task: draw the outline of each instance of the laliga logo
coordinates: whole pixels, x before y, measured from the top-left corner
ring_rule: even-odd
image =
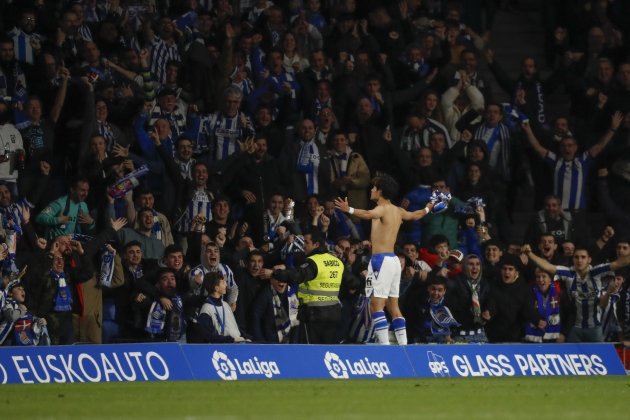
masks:
[[[324,362],[331,376],[336,379],[347,379],[351,376],[374,376],[378,378],[382,378],[387,375],[392,375],[387,362],[375,362],[366,357],[357,360],[341,359],[337,354],[330,352],[326,352],[324,359]]]
[[[446,377],[446,376],[450,377],[450,372],[442,356],[436,354],[431,351],[427,351],[427,353],[429,368],[435,377]]]
[[[215,369],[220,378],[224,380],[236,380],[237,378],[236,368],[224,352],[214,351],[212,359],[212,362]]]
[[[239,374],[243,376],[246,375],[263,376],[267,378],[271,378],[281,374],[280,370],[276,362],[260,360],[256,357],[251,358],[244,360],[240,360],[236,358],[230,359],[224,352],[214,351],[212,359],[213,365],[220,378],[224,380],[237,380]]]
[[[346,366],[336,353],[326,352],[324,362],[332,378],[337,379],[347,379],[349,378]]]

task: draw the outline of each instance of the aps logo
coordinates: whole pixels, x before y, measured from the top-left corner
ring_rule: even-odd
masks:
[[[445,362],[443,357],[431,351],[427,351],[428,362],[429,370],[433,373],[435,377],[450,377],[450,372]]]

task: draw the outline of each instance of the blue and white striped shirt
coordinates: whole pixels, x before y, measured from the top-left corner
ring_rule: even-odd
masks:
[[[84,41],[87,42],[92,42],[93,40],[92,34],[90,29],[88,25],[84,24],[78,28],[77,33],[80,38]]]
[[[426,118],[426,126],[423,132],[423,143],[426,147],[430,147],[430,136],[434,133],[441,133],[444,135],[446,143],[446,148],[449,149],[453,146],[453,143],[448,130],[445,126],[438,121],[431,118]]]
[[[163,111],[159,105],[156,105],[151,112],[149,121],[149,125],[153,126],[158,119],[163,119],[168,121],[173,137],[177,139],[181,135],[186,131],[186,112],[178,104],[172,112]]]
[[[562,209],[583,209],[585,206],[585,193],[587,189],[588,176],[593,160],[588,151],[584,152],[580,155],[576,156],[573,160],[568,161],[550,151],[545,158],[545,163],[553,168],[554,195],[561,197]]]
[[[576,306],[576,315],[575,326],[579,328],[593,328],[601,325],[601,309],[599,305],[599,300],[602,294],[602,278],[607,276],[614,275],[608,263],[593,266],[589,266],[587,275],[583,278],[580,277],[573,267],[556,266],[556,275],[565,285],[567,290]]]
[[[486,143],[488,151],[488,162],[489,166],[498,170],[506,181],[510,179],[511,167],[511,154],[510,135],[508,127],[501,122],[495,127],[490,127],[485,124],[480,125],[475,131],[474,138],[483,140]]]
[[[221,111],[202,118],[206,119],[202,122],[202,129],[207,138],[208,143],[213,153],[213,158],[217,160],[223,160],[235,153],[241,151],[238,142],[248,137],[254,136],[255,132],[251,120],[240,111],[233,117],[227,117]],[[246,121],[245,125],[240,123],[241,116],[244,116]]]
[[[177,222],[176,225],[176,231],[180,233],[187,233],[191,230],[193,218],[198,214],[202,214],[206,219],[206,221],[212,221],[212,213],[211,209],[212,205],[213,197],[212,193],[202,190],[196,190],[193,194],[183,214]]]
[[[35,58],[35,53],[31,45],[31,39],[39,39],[42,43],[45,38],[40,35],[35,33],[31,34],[27,34],[18,28],[14,28],[12,31],[8,32],[8,36],[12,38],[14,43],[15,56],[18,61],[30,64],[34,64]]]
[[[166,83],[166,63],[172,60],[180,62],[181,58],[179,53],[177,44],[173,43],[169,47],[162,39],[157,36],[155,36],[152,42],[151,49],[151,71],[155,76],[157,81],[162,84]]]
[[[24,221],[23,213],[23,209],[27,208],[32,211],[34,209],[34,205],[29,202],[25,197],[17,202],[13,202],[6,207],[0,207],[1,222],[4,229],[10,229],[15,231],[20,238],[23,232],[21,226]]]
[[[218,272],[222,273],[226,281],[227,285],[226,301],[230,304],[236,303],[238,295],[238,286],[234,278],[234,275],[231,269],[225,263],[220,263],[215,267],[207,267],[201,264],[192,269],[189,274],[189,283],[193,289],[193,293],[197,294],[195,289],[196,283],[194,280],[195,276],[201,275],[202,277],[211,272]],[[203,294],[203,291],[199,291]]]

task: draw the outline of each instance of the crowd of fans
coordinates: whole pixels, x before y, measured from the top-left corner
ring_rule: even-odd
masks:
[[[344,263],[345,273],[338,295],[342,316],[326,342],[359,343],[370,341],[369,311],[364,289],[370,250],[370,225],[334,208],[335,197],[346,197],[353,208],[368,209],[371,178],[385,172],[397,180],[401,191],[395,202],[410,211],[424,208],[434,191],[453,195],[447,209],[401,226],[398,253],[402,267],[400,302],[410,343],[616,341],[630,338],[630,296],[627,285],[630,258],[630,12],[626,1],[541,2],[546,39],[544,64],[524,56],[516,79],[507,75],[502,57],[490,48],[495,11],[519,5],[502,1],[256,0],[14,1],[1,1],[0,70],[0,213],[2,222],[0,343],[14,345],[155,341],[287,343],[301,341],[299,287],[277,272],[299,268],[311,252],[332,252]],[[515,226],[512,217],[522,199],[518,191],[528,191],[537,210],[527,226]],[[571,98],[563,113],[551,114],[547,97],[559,89]],[[503,92],[492,92],[489,71]],[[593,213],[604,215],[605,225],[594,224]]]

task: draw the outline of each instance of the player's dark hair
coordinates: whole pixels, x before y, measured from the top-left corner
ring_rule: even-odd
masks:
[[[391,200],[395,198],[398,194],[399,188],[398,184],[394,178],[387,174],[381,174],[372,179],[372,183],[377,189],[381,191],[381,195],[386,199]]]

